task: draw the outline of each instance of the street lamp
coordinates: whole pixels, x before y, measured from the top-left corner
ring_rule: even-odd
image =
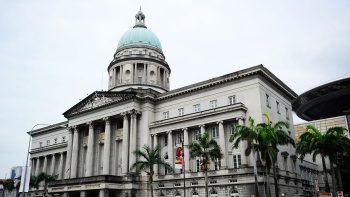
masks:
[[[31,141],[31,137],[32,137],[31,133],[36,126],[48,126],[51,124],[38,124],[34,125],[29,133],[30,136],[28,146],[27,156],[25,170],[24,178],[24,182],[20,184],[23,184],[22,197],[24,197],[25,188],[26,184],[25,185],[26,180],[28,164],[29,153]],[[62,126],[57,126],[60,127],[64,127]]]
[[[184,151],[185,153],[184,148],[184,140],[182,140],[182,162],[183,176],[183,181],[184,187],[183,185],[184,191],[184,197],[186,197],[186,193],[185,178],[185,158],[184,158],[185,156]]]

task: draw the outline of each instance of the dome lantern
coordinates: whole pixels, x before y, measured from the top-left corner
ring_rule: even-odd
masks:
[[[142,27],[147,28],[145,24],[145,16],[141,10],[141,6],[140,9],[135,16],[135,26],[133,27]]]

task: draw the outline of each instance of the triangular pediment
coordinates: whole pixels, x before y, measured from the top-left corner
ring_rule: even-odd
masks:
[[[87,111],[88,111],[108,105],[114,103],[127,99],[136,95],[136,93],[134,92],[112,92],[96,91],[85,98],[81,101],[65,112],[62,114],[66,117],[67,117]]]

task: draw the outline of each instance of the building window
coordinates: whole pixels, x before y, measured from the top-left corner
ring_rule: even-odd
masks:
[[[217,180],[213,180],[209,181],[209,183],[210,185],[215,184],[217,184]],[[217,194],[216,192],[215,194]],[[213,192],[212,193],[213,195]]]
[[[165,112],[163,112],[163,119],[166,120],[164,119],[169,119],[169,111]]]
[[[196,172],[199,172],[200,171],[200,167],[201,165],[200,159],[197,159],[196,162]]]
[[[235,96],[230,96],[229,98],[228,96],[228,101],[229,105],[232,105],[236,103],[236,99]]]
[[[196,104],[195,106],[194,104],[194,112],[199,112],[200,110],[200,104]]]
[[[213,109],[217,107],[217,100],[212,100],[214,101],[210,101],[210,105],[211,109]]]
[[[168,144],[168,136],[166,134],[164,137],[164,145],[167,146]]]
[[[271,107],[270,104],[270,98],[268,94],[266,94],[266,106],[270,108]]]
[[[55,144],[57,144],[57,138],[55,138],[54,141]]]
[[[50,140],[47,140],[47,145],[50,145]]]
[[[212,137],[215,138],[219,137],[219,134],[218,127],[212,127]]]
[[[214,165],[214,170],[219,170],[221,166],[221,159],[220,158],[218,159],[217,160]]]
[[[178,111],[179,116],[183,116],[184,114],[184,108],[179,108]]]
[[[39,145],[40,149],[42,146],[42,142],[40,142]]]
[[[241,164],[241,155],[239,154],[235,154],[237,155],[233,155],[233,168],[239,168]]]
[[[64,135],[62,138],[62,142],[65,142],[66,141],[66,137]]]
[[[158,185],[159,188],[164,188],[164,183],[161,183],[159,184]]]
[[[191,182],[191,186],[194,186],[198,185],[198,182]]]
[[[276,101],[276,109],[278,114],[280,114],[280,105],[278,101]]]
[[[199,130],[195,130],[194,132],[195,136],[195,140],[199,140],[199,139],[201,136],[201,134]]]
[[[287,107],[285,108],[286,112],[286,119],[289,119],[289,111]]]
[[[138,77],[138,83],[142,83],[142,77]]]
[[[181,144],[183,139],[182,133],[178,133],[176,138],[176,142],[177,144]]]

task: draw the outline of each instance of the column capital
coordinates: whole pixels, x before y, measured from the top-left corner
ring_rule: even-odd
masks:
[[[155,133],[157,134],[152,134],[151,136],[155,137],[159,134]]]
[[[223,123],[222,119],[221,121],[217,121],[217,124],[223,124]]]
[[[181,130],[185,131],[188,131],[188,128],[186,127]]]
[[[74,133],[78,133],[78,127],[76,126],[74,126]]]
[[[106,124],[110,124],[110,117],[109,116],[102,118],[103,122],[104,120]]]
[[[127,112],[123,112],[119,114],[125,118],[123,119],[127,119],[127,115],[130,114],[126,111]]]
[[[197,126],[199,127],[205,127],[207,125],[203,124],[201,125]]]
[[[166,131],[167,134],[172,134],[172,131]]]
[[[237,120],[245,120],[246,118],[242,116],[234,118]]]
[[[89,129],[93,129],[94,125],[94,122],[92,121],[88,121],[87,123],[86,121],[86,125],[90,126],[89,127]]]
[[[65,153],[63,152],[59,152],[59,154],[63,155]]]

